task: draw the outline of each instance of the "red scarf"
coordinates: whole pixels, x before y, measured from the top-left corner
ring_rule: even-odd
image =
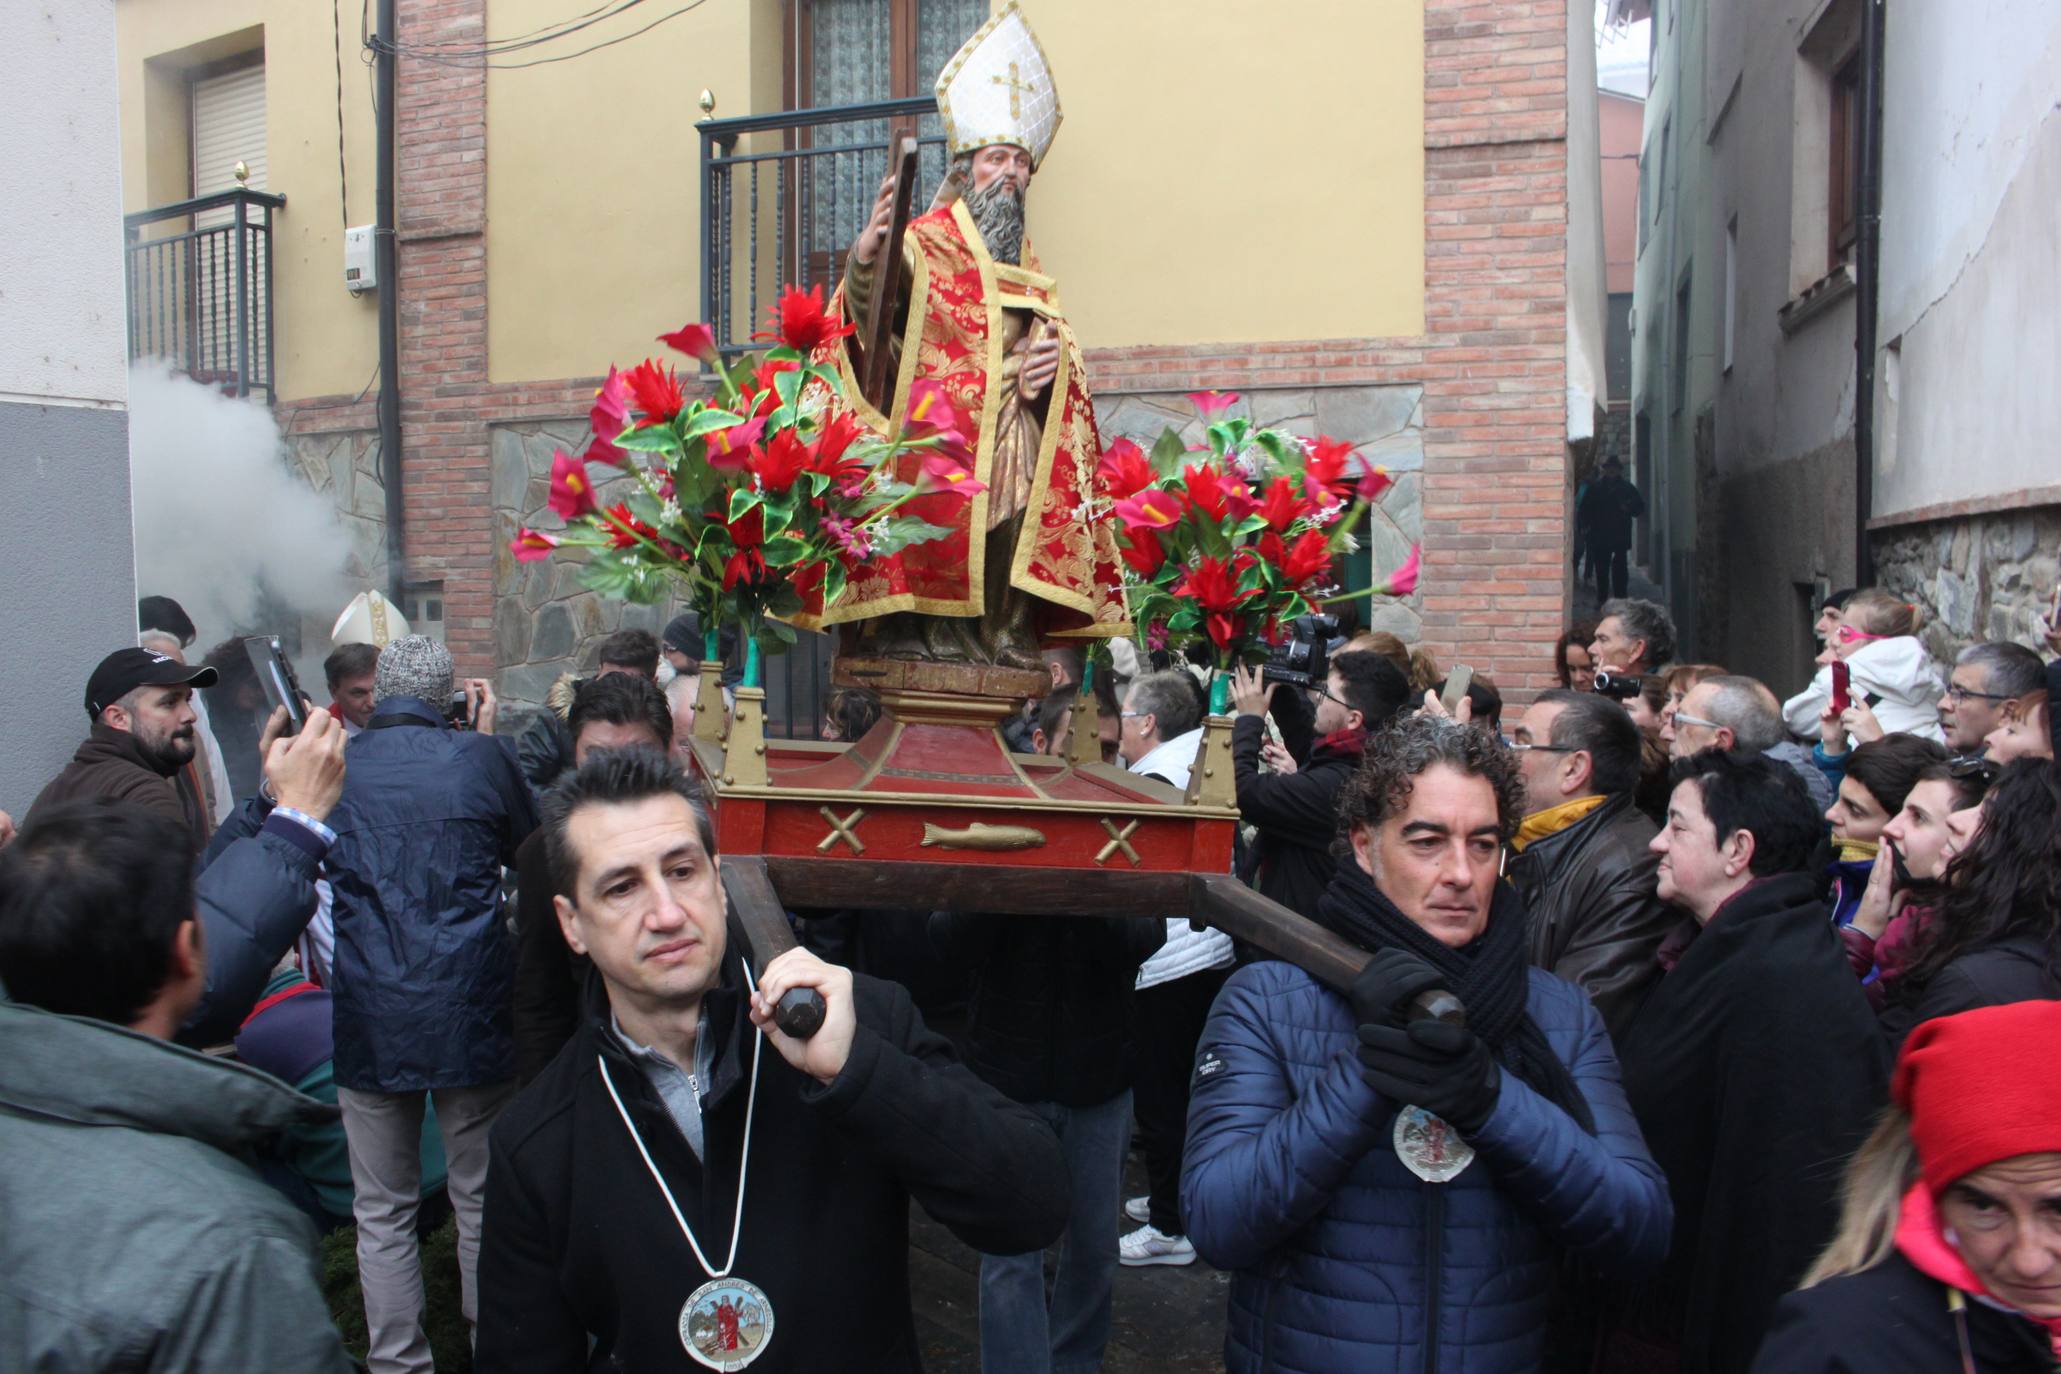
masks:
[[[1328,751],[1350,757],[1357,757],[1363,753],[1369,736],[1363,727],[1348,727],[1327,734],[1318,739],[1312,747],[1312,758],[1320,751]]]
[[[2023,1313],[1991,1296],[1948,1237],[1931,1193],[1921,1179],[1904,1196],[1894,1242],[1901,1253],[1921,1273],[1986,1304],[2010,1312],[2044,1328],[2057,1356],[2061,1356],[2061,1318],[2039,1319]]]

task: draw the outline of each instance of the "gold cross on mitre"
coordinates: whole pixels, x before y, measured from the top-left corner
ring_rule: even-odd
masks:
[[[994,75],[989,78],[992,84],[1004,85],[1010,88],[1010,111],[1012,120],[1022,118],[1021,99],[1022,94],[1036,89],[1034,82],[1024,82],[1019,79],[1019,63],[1011,61],[1008,68],[1008,76]]]

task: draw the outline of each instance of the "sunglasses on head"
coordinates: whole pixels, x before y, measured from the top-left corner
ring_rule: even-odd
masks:
[[[2003,769],[2001,764],[1983,755],[1973,755],[1950,759],[1948,765],[1951,775],[1957,780],[1977,779],[1985,790],[1994,784]]]

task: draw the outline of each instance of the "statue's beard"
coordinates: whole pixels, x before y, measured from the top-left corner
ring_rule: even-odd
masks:
[[[967,191],[964,198],[969,213],[989,253],[995,260],[1011,264],[1020,264],[1024,227],[1024,197],[1013,182],[998,176],[986,188]]]

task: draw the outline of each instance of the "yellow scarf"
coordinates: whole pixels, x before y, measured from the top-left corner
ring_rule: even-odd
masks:
[[[1520,853],[1530,844],[1566,829],[1582,819],[1605,803],[1608,797],[1597,795],[1575,799],[1547,809],[1529,814],[1523,820],[1511,846]]]
[[[1837,860],[1841,862],[1856,862],[1876,859],[1880,848],[1879,842],[1873,842],[1842,839],[1834,841]]]

